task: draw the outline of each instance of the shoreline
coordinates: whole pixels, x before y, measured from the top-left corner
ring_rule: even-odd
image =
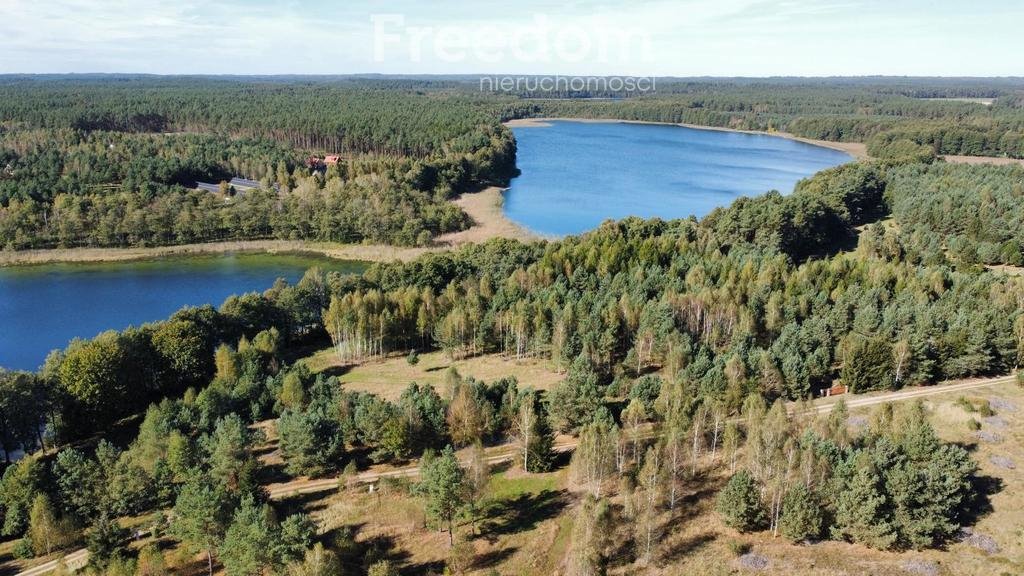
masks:
[[[676,126],[691,129],[768,136],[773,136],[848,153],[855,160],[869,159],[865,143],[847,142],[838,142],[805,138],[785,132],[775,132],[735,129],[733,128],[708,126],[680,123],[632,120],[589,118],[527,118],[513,120],[503,123],[510,128],[539,128],[548,127],[555,121],[597,124],[608,124],[613,123],[647,125],[664,126]]]
[[[541,235],[533,232],[507,218],[502,209],[504,188],[490,187],[477,192],[466,193],[450,201],[462,209],[474,222],[469,229],[435,237],[433,245],[425,247],[405,247],[376,244],[349,244],[296,240],[245,240],[149,247],[89,247],[34,249],[17,251],[0,251],[0,268],[52,264],[75,264],[133,262],[183,256],[204,256],[233,253],[272,254],[310,254],[337,260],[376,262],[411,261],[425,254],[450,250],[468,244],[481,243],[493,238],[505,238],[528,242],[546,239]]]
[[[527,242],[545,239],[542,235],[536,233],[509,219],[502,209],[506,188],[490,187],[477,192],[462,194],[452,202],[461,208],[473,220],[473,226],[466,230],[436,237],[436,242],[453,248],[468,244],[484,242],[493,238],[505,238]]]
[[[312,254],[338,260],[349,260],[375,262],[408,261],[428,252],[438,251],[437,247],[414,248],[379,245],[343,244],[309,241],[277,240],[249,240],[153,247],[107,248],[93,248],[89,247],[42,249],[18,251],[0,251],[0,268],[18,266],[64,263],[106,263],[139,261],[181,256],[213,255],[230,253],[295,254]]]

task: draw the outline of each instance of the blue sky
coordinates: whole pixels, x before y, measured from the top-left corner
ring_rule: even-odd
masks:
[[[103,72],[245,74],[450,73],[720,76],[821,75],[1024,75],[1024,2],[1013,0],[974,2],[933,0],[585,0],[493,2],[456,0],[386,1],[317,0],[274,2],[263,0],[0,0],[0,73],[65,72]]]

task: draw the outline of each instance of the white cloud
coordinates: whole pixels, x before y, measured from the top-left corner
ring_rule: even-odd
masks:
[[[839,74],[1024,74],[1016,56],[1024,51],[1024,42],[1015,25],[1024,19],[1024,5],[1008,0],[993,1],[984,11],[947,0],[659,0],[631,1],[592,0],[495,2],[393,0],[389,2],[326,0],[275,2],[268,0],[229,0],[213,2],[194,0],[0,0],[0,72],[23,72],[284,73],[514,73],[716,75]],[[485,29],[491,50],[454,61],[445,60],[429,43],[418,62],[399,49],[380,63],[373,58],[373,26],[370,16],[376,13],[403,13],[408,26],[453,28],[476,44]],[[584,35],[591,46],[625,31],[633,35],[626,47],[607,42],[607,50],[586,52],[571,44],[546,59],[526,61],[507,48],[516,31],[532,28],[540,16],[551,26],[553,37]]]

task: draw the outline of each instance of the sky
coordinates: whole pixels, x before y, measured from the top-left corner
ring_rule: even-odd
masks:
[[[303,74],[507,74],[661,76],[825,76],[876,75],[949,76],[1024,76],[1024,2],[1017,0],[962,1],[936,0],[521,0],[510,2],[454,0],[286,0],[0,0],[0,73]]]

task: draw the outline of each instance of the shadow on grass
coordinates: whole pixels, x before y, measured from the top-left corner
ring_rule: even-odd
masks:
[[[990,498],[1004,489],[1005,485],[1004,481],[998,477],[981,475],[977,475],[972,479],[973,497],[967,500],[961,508],[959,516],[960,523],[965,526],[973,526],[984,517],[992,513],[994,509]]]
[[[364,576],[373,564],[385,560],[396,566],[401,566],[400,573],[409,576],[431,573],[444,568],[443,564],[439,567],[434,563],[415,564],[409,565],[410,556],[408,552],[399,549],[394,536],[378,535],[357,541],[357,535],[366,525],[361,523],[343,526],[327,532],[318,538],[321,543],[336,554],[342,568],[337,576]]]
[[[489,504],[483,511],[480,526],[481,534],[490,540],[502,535],[514,534],[534,529],[541,522],[556,517],[568,506],[570,499],[569,493],[565,490],[544,490],[535,494],[523,494],[517,497]]]
[[[513,555],[518,549],[518,547],[513,547],[494,550],[477,556],[472,567],[476,570],[484,570],[495,567]]]
[[[692,537],[686,538],[674,544],[665,550],[661,556],[662,560],[669,563],[678,561],[691,554],[705,547],[717,537],[714,533],[702,533]]]
[[[294,478],[286,472],[284,463],[276,463],[274,464],[262,464],[257,471],[257,481],[262,485],[288,482]]]
[[[300,493],[286,496],[275,501],[274,506],[275,510],[284,515],[299,513],[310,513],[322,511],[327,508],[327,499],[335,493],[331,491],[316,491],[318,492]]]

